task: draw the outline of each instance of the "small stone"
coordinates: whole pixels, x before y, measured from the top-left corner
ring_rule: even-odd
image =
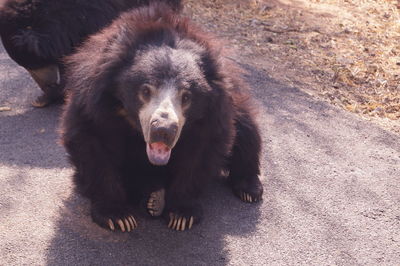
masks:
[[[0,107],[0,112],[10,111],[13,110],[9,107],[3,106],[4,107]]]

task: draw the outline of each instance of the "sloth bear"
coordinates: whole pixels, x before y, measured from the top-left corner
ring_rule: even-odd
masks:
[[[149,4],[150,0],[0,0],[0,37],[9,56],[18,64],[26,69],[44,93],[32,103],[37,107],[43,107],[53,102],[63,100],[64,70],[61,57],[72,53],[77,46],[88,36],[98,31],[108,24],[122,12],[130,8]],[[177,10],[181,8],[181,0],[163,0]]]
[[[67,99],[60,130],[62,142],[74,167],[74,180],[77,190],[91,201],[91,218],[100,226],[113,230],[130,231],[137,227],[132,207],[144,199],[147,203],[147,210],[150,215],[165,217],[170,228],[181,231],[190,228],[201,219],[202,212],[198,200],[200,193],[210,179],[229,172],[227,178],[235,194],[245,202],[257,202],[261,200],[263,190],[259,177],[259,160],[261,145],[259,131],[254,119],[254,106],[244,83],[240,78],[240,69],[222,55],[222,47],[211,37],[164,5],[157,4],[128,11],[102,32],[92,36],[75,54],[67,58]]]

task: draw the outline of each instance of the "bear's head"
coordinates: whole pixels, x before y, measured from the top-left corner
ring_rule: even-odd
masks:
[[[186,122],[192,123],[204,117],[208,110],[209,100],[214,92],[207,81],[202,69],[201,56],[191,48],[195,47],[200,50],[194,42],[180,40],[174,47],[168,45],[154,46],[150,45],[142,47],[136,54],[134,60],[124,68],[117,82],[116,95],[122,104],[124,115],[132,121],[142,133],[146,144],[146,150],[150,162],[156,165],[163,165],[167,164],[172,150],[178,141]]]

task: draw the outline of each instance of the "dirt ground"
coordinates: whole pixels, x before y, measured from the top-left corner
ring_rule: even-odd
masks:
[[[206,0],[185,0],[185,12],[196,21],[227,41],[227,44],[234,48],[241,59],[264,69],[269,76],[284,84],[297,87],[310,94],[373,121],[394,132],[400,134],[400,21],[399,2],[388,0]]]

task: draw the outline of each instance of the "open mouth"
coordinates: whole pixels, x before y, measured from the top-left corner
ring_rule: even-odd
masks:
[[[171,153],[171,149],[167,145],[162,142],[156,142],[152,143],[147,143],[146,148],[147,155],[149,160],[152,164],[162,166],[160,165],[165,165],[168,163]]]

